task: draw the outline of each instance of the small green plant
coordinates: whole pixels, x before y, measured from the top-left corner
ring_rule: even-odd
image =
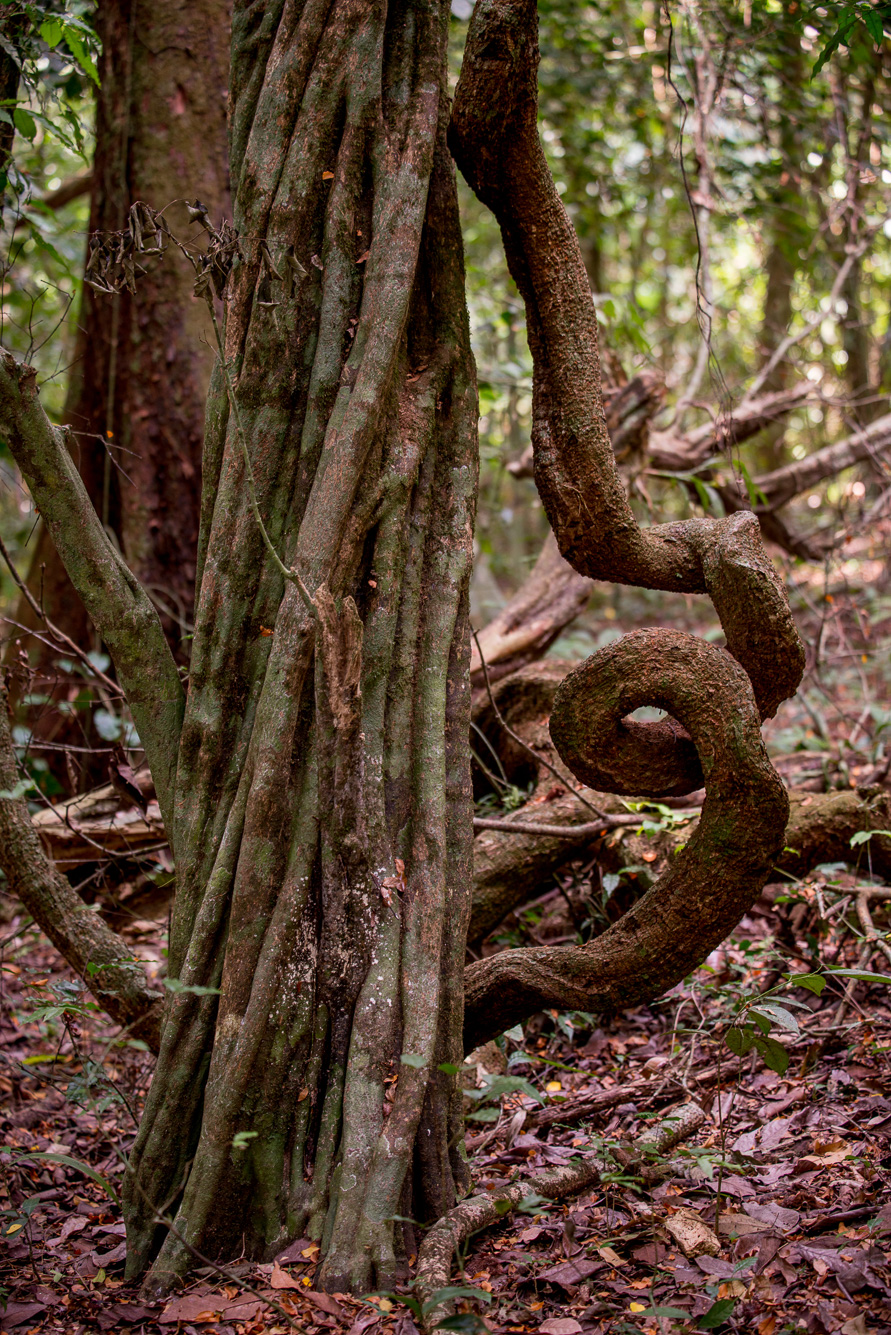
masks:
[[[789,1008],[808,1009],[805,1003],[784,995],[781,1003],[777,994],[786,993],[793,987],[802,987],[818,996],[822,994],[829,978],[837,978],[891,984],[891,976],[858,969],[830,967],[816,973],[789,974],[771,990],[742,1001],[731,1023],[724,1033],[724,1041],[734,1056],[743,1057],[754,1048],[762,1057],[767,1066],[782,1076],[789,1066],[789,1055],[784,1045],[771,1035],[771,1030],[778,1027],[797,1038],[800,1034],[800,1026],[796,1017]]]
[[[480,1106],[478,1111],[468,1114],[468,1120],[482,1122],[497,1122],[502,1114],[501,1102],[507,1095],[522,1093],[540,1103],[544,1102],[543,1097],[527,1079],[518,1076],[499,1075],[486,1077],[483,1086],[479,1088],[465,1088],[463,1092],[466,1098],[479,1102]]]
[[[424,1325],[429,1314],[443,1304],[463,1299],[476,1300],[487,1303],[492,1301],[492,1295],[483,1290],[467,1285],[452,1285],[433,1292],[428,1300],[423,1302],[412,1293],[400,1293],[390,1290],[378,1291],[365,1295],[362,1301],[377,1312],[382,1310],[381,1298],[390,1308],[395,1304],[403,1305],[408,1310],[419,1325]],[[463,1335],[488,1335],[488,1328],[478,1315],[468,1311],[445,1318],[432,1329],[463,1332]]]

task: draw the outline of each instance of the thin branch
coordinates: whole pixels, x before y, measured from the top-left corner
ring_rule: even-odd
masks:
[[[44,623],[48,630],[71,655],[75,657],[89,670],[91,674],[116,696],[121,693],[119,684],[104,674],[77,644],[50,620],[16,570],[10,554],[0,537],[0,553],[5,561],[15,583],[31,608]]]
[[[0,358],[0,425],[68,574],[113,659],[120,684],[126,696],[153,775],[162,814],[170,829],[177,753],[185,700],[179,673],[153,604],[106,534],[65,444],[63,432],[51,425],[38,399],[35,368],[20,364],[6,351]]]

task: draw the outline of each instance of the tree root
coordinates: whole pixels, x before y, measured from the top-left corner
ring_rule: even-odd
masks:
[[[421,1246],[418,1258],[416,1288],[422,1303],[430,1302],[437,1291],[448,1286],[453,1253],[473,1234],[503,1220],[527,1198],[536,1195],[554,1200],[577,1193],[598,1182],[602,1173],[611,1168],[603,1158],[592,1155],[564,1167],[547,1169],[514,1182],[497,1193],[482,1193],[466,1199],[433,1225]],[[629,1145],[625,1167],[629,1168],[655,1153],[664,1153],[695,1133],[706,1120],[703,1110],[696,1103],[688,1103]],[[424,1314],[425,1329],[430,1330],[448,1314],[448,1304],[438,1304]]]

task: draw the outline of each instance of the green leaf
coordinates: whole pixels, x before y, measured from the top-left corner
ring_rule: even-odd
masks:
[[[492,1295],[481,1289],[465,1285],[453,1285],[434,1291],[427,1302],[425,1302],[422,1310],[425,1315],[443,1303],[462,1298],[477,1299],[488,1303],[492,1301]]]
[[[789,1065],[789,1055],[786,1049],[776,1040],[761,1034],[754,1034],[755,1045],[768,1068],[783,1076]]]
[[[24,796],[24,794],[32,790],[36,790],[36,785],[33,779],[29,778],[25,778],[18,781],[12,789],[5,790],[0,790],[0,800],[18,800]]]
[[[437,1330],[454,1331],[460,1332],[464,1335],[488,1335],[489,1328],[478,1314],[470,1312],[456,1314],[446,1318],[433,1329]]]
[[[697,1322],[699,1329],[712,1330],[717,1328],[729,1319],[736,1305],[736,1299],[723,1299],[715,1302],[712,1306]]]
[[[39,35],[47,45],[51,49],[55,48],[61,40],[63,35],[63,24],[57,19],[51,19],[42,23],[39,28]]]
[[[690,1313],[674,1307],[666,1306],[652,1306],[647,1308],[644,1311],[634,1314],[641,1317],[659,1317],[676,1320],[688,1320],[690,1317]]]
[[[724,505],[717,490],[694,475],[690,475],[690,479],[696,491],[702,506],[706,514],[713,514],[719,517],[723,517],[725,513]]]
[[[99,86],[98,72],[94,62],[77,30],[67,21],[64,26],[64,37],[69,49],[77,63],[97,86]]]
[[[437,1070],[451,1076],[458,1074],[460,1068],[454,1064],[446,1062],[437,1065]]]
[[[420,1055],[409,1053],[402,1053],[400,1059],[401,1064],[416,1069],[422,1069],[426,1064],[426,1059]]]
[[[257,1137],[259,1133],[255,1131],[239,1131],[234,1134],[232,1141],[232,1148],[239,1151],[243,1151],[247,1149],[250,1140]]]
[[[109,1182],[89,1165],[76,1158],[53,1152],[41,1152],[35,1151],[13,1156],[15,1160],[21,1162],[34,1160],[55,1162],[77,1170],[98,1184],[116,1205],[120,1203],[117,1194]]]
[[[878,982],[891,985],[891,975],[882,974],[863,970],[840,968],[829,968],[825,971],[829,975],[870,982]]]
[[[750,503],[754,509],[757,504],[762,504],[766,506],[768,504],[766,496],[753,480],[745,463],[741,459],[738,463],[738,467],[744,481]]]
[[[812,973],[803,975],[788,975],[790,983],[795,986],[803,987],[820,996],[826,985],[826,979],[822,975]]]
[[[875,835],[882,835],[891,837],[891,831],[885,830],[871,830],[869,831],[858,831],[850,838],[850,847],[856,847],[869,841]]]
[[[772,1026],[772,1020],[755,1009],[750,1012],[763,1035],[768,1035]]]
[[[760,1013],[766,1015],[783,1028],[797,1035],[801,1031],[797,1019],[784,1007],[778,1003],[771,1000],[760,1001],[757,1008],[751,1007],[750,1012],[756,1014]]]
[[[752,1026],[732,1026],[724,1036],[727,1047],[738,1057],[743,1057],[750,1051],[754,1043],[755,1038]]]
[[[884,39],[884,34],[882,21],[879,15],[868,6],[861,10],[860,16],[870,35],[877,46],[881,45]]]
[[[467,1120],[483,1122],[496,1122],[500,1116],[500,1109],[496,1108],[483,1108],[476,1112],[468,1114]]]
[[[494,1078],[484,1089],[484,1097],[488,1100],[499,1099],[508,1094],[520,1092],[532,1098],[539,1103],[545,1103],[544,1099],[540,1092],[526,1079],[521,1077],[501,1075]]]
[[[33,141],[35,137],[37,128],[36,123],[32,115],[23,107],[17,105],[13,112],[13,119],[16,129],[23,137],[29,141]]]

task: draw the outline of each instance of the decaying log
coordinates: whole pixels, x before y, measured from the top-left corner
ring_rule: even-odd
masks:
[[[763,493],[770,508],[778,509],[796,496],[855,464],[886,453],[891,445],[891,414],[886,414],[838,443],[826,447],[757,479],[757,486]]]
[[[482,660],[487,665],[490,681],[495,681],[543,655],[564,629],[585,609],[595,582],[580,574],[561,556],[553,533],[549,531],[531,574],[497,616],[481,631],[472,647],[471,666],[472,683],[477,689],[483,685]]]
[[[685,472],[698,467],[711,457],[725,452],[728,448],[749,439],[799,406],[813,389],[809,382],[803,381],[791,389],[769,393],[740,405],[729,414],[697,428],[681,437],[671,432],[650,431],[648,452],[650,468],[658,471]]]
[[[56,865],[64,869],[80,864],[100,861],[109,856],[137,856],[148,848],[165,844],[166,835],[158,804],[153,795],[149,767],[143,766],[136,775],[140,788],[150,797],[145,814],[136,807],[122,807],[121,799],[110,783],[85,794],[41,810],[32,817],[32,824]]]

